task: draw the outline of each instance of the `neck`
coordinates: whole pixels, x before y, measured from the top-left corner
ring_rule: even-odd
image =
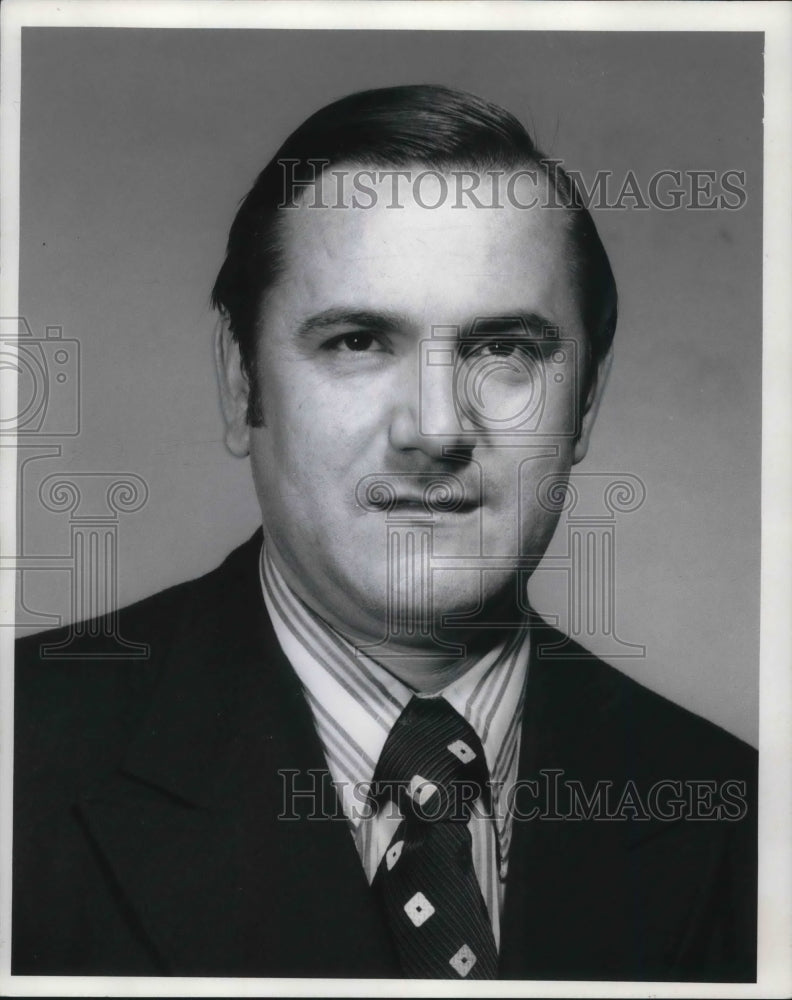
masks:
[[[502,630],[495,637],[491,630],[485,629],[463,634],[446,631],[445,635],[438,641],[422,646],[405,644],[393,639],[374,641],[333,623],[328,623],[359,651],[364,653],[407,686],[417,692],[430,694],[443,689],[464,675],[488,653],[503,642]]]
[[[286,585],[303,604],[358,651],[376,662],[408,687],[420,693],[432,693],[443,689],[465,674],[492,650],[503,644],[504,636],[527,627],[529,620],[519,596],[516,577],[511,587],[487,603],[487,614],[477,613],[475,627],[469,625],[445,626],[437,619],[432,624],[413,621],[393,633],[382,635],[387,629],[385,619],[360,611],[353,622],[320,603],[305,588],[280,558],[274,545],[268,545],[268,556]],[[487,617],[493,623],[491,627],[486,626]]]
[[[501,646],[518,631],[522,632],[529,625],[529,616],[510,595],[497,603],[491,603],[488,609],[492,627],[486,627],[484,616],[476,615],[476,626],[443,626],[436,621],[431,628],[422,628],[413,622],[411,629],[401,627],[396,634],[383,634],[385,623],[379,618],[367,627],[344,620],[301,595],[302,602],[358,651],[376,662],[403,683],[415,691],[430,694],[443,689],[466,673],[492,651]]]

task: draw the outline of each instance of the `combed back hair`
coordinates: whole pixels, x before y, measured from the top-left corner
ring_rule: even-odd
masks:
[[[242,201],[230,230],[225,257],[211,293],[212,304],[226,321],[239,346],[242,363],[252,389],[247,419],[254,427],[263,421],[256,376],[256,349],[261,298],[281,273],[283,257],[280,221],[286,209],[280,206],[293,204],[321,170],[344,165],[396,169],[416,166],[441,172],[457,169],[478,171],[532,168],[544,174],[568,223],[569,267],[588,340],[589,372],[594,371],[613,339],[617,315],[617,292],[609,261],[592,219],[573,182],[557,162],[542,154],[523,125],[507,110],[474,95],[440,86],[414,85],[362,91],[343,98],[315,112],[285,140]]]

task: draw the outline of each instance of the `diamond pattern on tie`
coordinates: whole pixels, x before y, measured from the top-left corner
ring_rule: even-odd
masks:
[[[448,750],[452,753],[463,763],[468,763],[474,759],[476,755],[474,751],[462,740],[457,740],[448,745]]]
[[[427,803],[437,790],[437,786],[431,782],[417,774],[412,777],[409,787],[409,792],[412,798],[421,806]]]
[[[497,952],[489,916],[474,870],[468,821],[470,804],[480,797],[487,801],[489,776],[480,740],[471,726],[442,698],[413,698],[397,721],[384,746],[372,783],[372,798],[379,807],[392,800],[398,804],[404,816],[372,884],[388,919],[405,976],[412,978],[453,978],[494,979],[497,973]]]
[[[404,842],[400,840],[388,848],[385,857],[388,870],[392,869],[399,859],[403,848]]]
[[[435,913],[435,909],[423,893],[417,892],[404,904],[404,910],[407,915],[415,927],[419,927]]]
[[[461,977],[466,977],[473,967],[477,960],[475,955],[469,947],[465,944],[449,959],[449,963]]]

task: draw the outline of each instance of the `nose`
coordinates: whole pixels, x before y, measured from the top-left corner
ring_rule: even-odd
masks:
[[[455,399],[454,364],[422,365],[414,378],[405,377],[398,387],[398,397],[392,415],[390,429],[390,443],[398,451],[418,450],[433,459],[469,457],[475,443],[461,425]]]

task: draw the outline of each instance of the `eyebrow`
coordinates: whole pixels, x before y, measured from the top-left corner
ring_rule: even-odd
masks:
[[[404,314],[396,312],[332,307],[306,318],[297,328],[297,337],[301,338],[343,326],[366,329],[378,333],[394,333],[402,330],[414,328],[416,324]],[[501,336],[527,330],[532,336],[540,336],[549,329],[560,329],[559,324],[536,312],[521,310],[510,310],[499,315],[467,318],[462,324],[435,324],[447,330],[456,325],[462,340],[473,337]]]
[[[560,331],[559,324],[538,313],[529,311],[517,310],[511,312],[489,317],[478,317],[468,321],[462,326],[462,339],[471,338],[503,336],[525,331],[534,336],[542,336],[550,329]]]
[[[304,320],[297,329],[297,336],[301,338],[312,334],[341,326],[360,327],[380,333],[393,333],[413,325],[405,315],[397,313],[339,308],[329,308]]]

